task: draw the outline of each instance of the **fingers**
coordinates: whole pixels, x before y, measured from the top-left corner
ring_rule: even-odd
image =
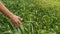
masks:
[[[13,25],[16,26],[14,27],[19,28],[20,27],[21,21],[19,21]]]
[[[14,26],[18,28],[20,26],[22,19],[21,17],[14,15],[14,19],[13,17],[11,20]]]
[[[18,16],[18,18],[21,22],[23,19],[22,18]]]

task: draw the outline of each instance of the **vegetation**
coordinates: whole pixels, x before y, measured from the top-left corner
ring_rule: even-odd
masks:
[[[7,16],[0,12],[0,34],[60,34],[60,0],[2,0],[2,1],[9,10],[16,15],[17,15],[23,18],[21,28],[23,28],[19,31],[17,31],[17,29],[12,25],[10,20]]]

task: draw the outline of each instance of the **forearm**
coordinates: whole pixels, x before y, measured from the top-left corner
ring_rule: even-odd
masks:
[[[0,1],[0,11],[6,15],[10,18],[14,17],[13,16],[13,14],[3,5]]]

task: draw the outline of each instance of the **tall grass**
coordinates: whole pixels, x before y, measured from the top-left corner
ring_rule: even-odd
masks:
[[[17,15],[23,18],[21,28],[22,29],[18,32],[16,28],[15,30],[15,28],[11,23],[11,22],[7,16],[1,13],[0,14],[1,18],[0,16],[0,33],[3,34],[60,34],[60,1],[58,0],[2,0],[5,5],[10,11],[16,15]]]

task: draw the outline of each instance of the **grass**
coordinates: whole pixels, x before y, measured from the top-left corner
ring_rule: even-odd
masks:
[[[12,26],[11,22],[7,16],[0,12],[0,17],[1,15],[0,20],[0,34],[21,34],[19,33],[24,34],[60,34],[60,7],[59,3],[60,5],[60,0],[2,0],[2,1],[9,10],[16,15],[17,15],[23,18],[22,22],[22,26],[20,27],[23,28],[19,31],[16,30],[14,26],[13,28],[13,24]]]

